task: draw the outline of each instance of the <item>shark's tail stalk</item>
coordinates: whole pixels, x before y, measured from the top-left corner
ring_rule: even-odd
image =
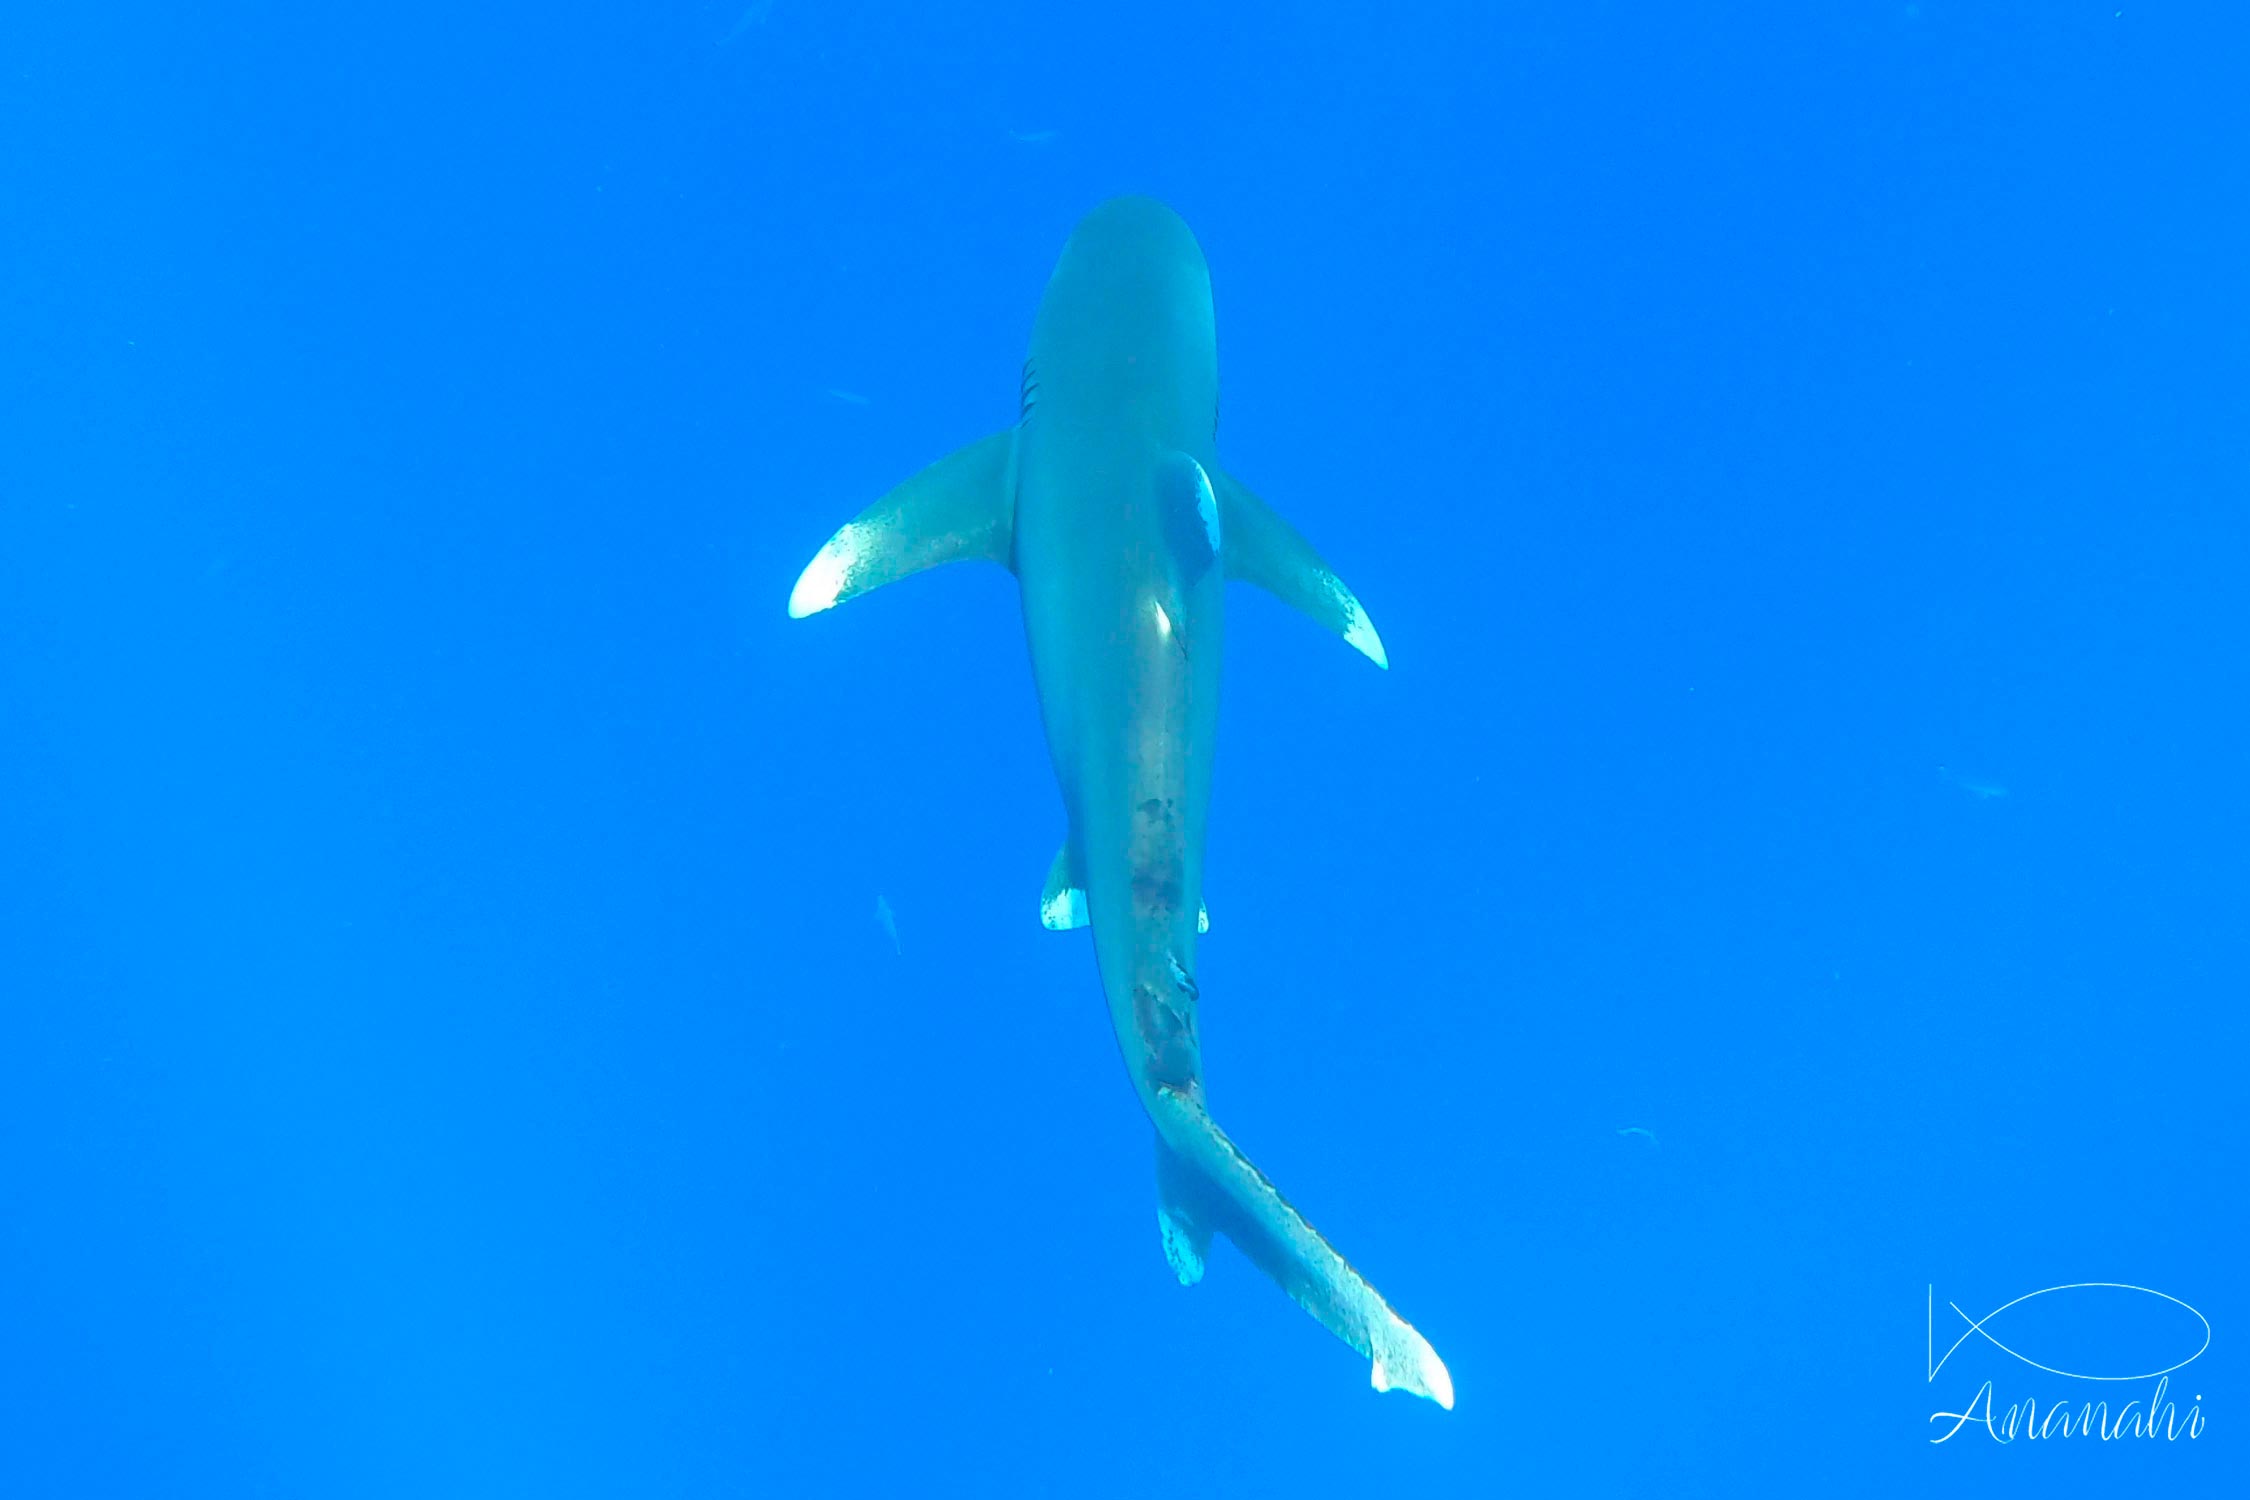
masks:
[[[1158,1083],[1150,1107],[1158,1130],[1159,1218],[1167,1257],[1183,1285],[1200,1279],[1210,1232],[1215,1227],[1330,1331],[1371,1361],[1371,1384],[1378,1392],[1399,1388],[1453,1409],[1454,1393],[1449,1371],[1427,1340],[1390,1308],[1379,1293],[1295,1210],[1188,1093]]]

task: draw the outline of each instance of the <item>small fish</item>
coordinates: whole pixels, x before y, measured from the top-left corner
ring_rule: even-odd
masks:
[[[1631,1135],[1636,1135],[1646,1138],[1652,1147],[1658,1146],[1657,1138],[1654,1132],[1647,1128],[1638,1126],[1622,1127],[1617,1132],[1620,1136]]]
[[[776,0],[752,0],[727,34],[717,42],[717,46],[726,47],[734,43],[752,28],[763,25],[773,10]]]
[[[830,398],[847,404],[864,407],[871,405],[869,398],[857,393],[839,388],[823,388],[822,393]]]
[[[2008,789],[1998,783],[1976,778],[1941,765],[1936,768],[1941,776],[1967,794],[1980,801],[2007,797]]]
[[[1020,144],[1031,146],[1044,146],[1052,143],[1059,138],[1059,132],[1049,129],[1023,131],[1009,130],[1010,138]]]
[[[892,942],[894,947],[894,954],[902,954],[898,930],[894,913],[886,898],[878,891],[875,903],[875,916],[879,925]]]

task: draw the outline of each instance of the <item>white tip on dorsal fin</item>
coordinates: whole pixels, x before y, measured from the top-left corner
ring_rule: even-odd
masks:
[[[1014,500],[1014,432],[1011,428],[955,452],[899,485],[837,531],[801,573],[788,599],[791,618],[802,618],[919,571],[948,562],[979,559],[1011,565]]]
[[[1373,623],[1353,593],[1298,532],[1230,474],[1209,471],[1220,505],[1227,545],[1223,558],[1228,577],[1256,583],[1337,634],[1380,667],[1388,668],[1387,654]]]
[[[1203,524],[1209,548],[1214,555],[1222,555],[1222,523],[1215,492],[1206,472],[1197,464],[1196,475],[1199,481],[1198,514]]]
[[[1051,864],[1041,898],[1041,922],[1050,931],[1067,931],[1085,927],[1089,920],[1087,901],[1082,875],[1077,870],[1071,843],[1067,838]]]

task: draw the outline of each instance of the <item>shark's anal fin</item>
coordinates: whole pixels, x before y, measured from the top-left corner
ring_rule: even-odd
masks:
[[[799,577],[788,600],[791,618],[803,618],[927,568],[954,561],[981,559],[1012,567],[1014,503],[1014,428],[1010,428],[967,446],[924,469],[863,510],[829,539]]]
[[[1159,1134],[1160,1216],[1168,1259],[1173,1256],[1175,1223],[1220,1231],[1330,1331],[1371,1361],[1370,1381],[1376,1390],[1406,1390],[1452,1409],[1455,1395],[1449,1371],[1425,1338],[1391,1309],[1378,1292],[1289,1204],[1190,1095],[1159,1082],[1150,1095],[1150,1110]]]
[[[1089,916],[1084,876],[1074,853],[1072,841],[1066,839],[1051,864],[1041,896],[1040,911],[1042,925],[1052,931],[1071,931],[1088,926]],[[1199,905],[1198,934],[1207,934],[1209,930],[1208,908]]]
[[[1217,496],[1224,539],[1223,559],[1228,577],[1257,584],[1337,634],[1379,666],[1388,668],[1387,655],[1373,624],[1355,596],[1308,542],[1242,483],[1223,471],[1213,470],[1208,472]]]

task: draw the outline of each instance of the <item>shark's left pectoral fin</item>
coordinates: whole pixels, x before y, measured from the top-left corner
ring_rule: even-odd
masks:
[[[829,539],[799,577],[788,600],[791,618],[803,618],[911,574],[949,562],[978,558],[1012,566],[1014,502],[1014,428],[1010,428],[965,447],[919,472],[868,507]]]
[[[1297,531],[1233,476],[1215,469],[1208,472],[1217,496],[1225,544],[1223,554],[1228,578],[1253,582],[1328,628],[1381,667],[1388,667],[1387,655],[1375,627],[1352,592]]]

